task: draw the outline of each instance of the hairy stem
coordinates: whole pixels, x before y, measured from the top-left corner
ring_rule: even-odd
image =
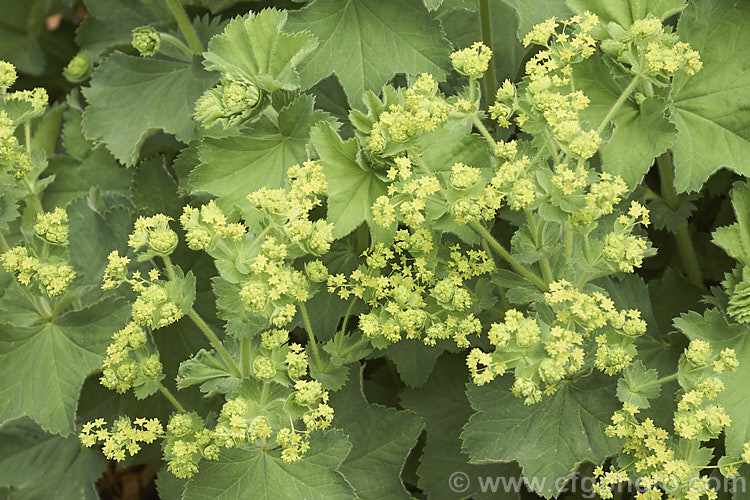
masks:
[[[201,54],[204,49],[202,44],[192,24],[179,0],[165,0],[169,8],[177,22],[180,30],[185,38],[190,48],[194,54]]]
[[[597,134],[601,134],[606,126],[628,98],[635,88],[641,81],[641,77],[637,74],[623,91],[607,113],[599,126],[596,130]]]
[[[311,348],[316,362],[316,366],[320,369],[322,368],[322,364],[317,344],[308,313],[304,304],[305,303],[300,303],[299,307],[301,312],[305,328],[308,334]]]
[[[529,228],[533,238],[536,249],[540,251],[542,235],[541,237],[542,228],[537,228],[533,220],[533,215],[529,209],[526,209],[525,211]],[[542,255],[540,258],[540,265],[544,279],[547,283],[551,283],[554,279],[549,262],[546,256]]]
[[[515,260],[511,255],[491,234],[483,225],[473,220],[469,224],[479,236],[486,240],[489,245],[517,272],[527,279],[540,290],[545,292],[548,291],[548,286],[538,277]]]
[[[240,350],[241,354],[241,372],[242,378],[247,378],[250,374],[251,343],[249,337],[243,337],[241,340]]]
[[[490,4],[489,0],[479,0],[479,5],[480,25],[482,41],[488,48],[493,49],[492,25],[491,20]],[[489,63],[489,67],[484,76],[485,90],[488,108],[494,103],[497,87],[497,80],[496,76],[493,56]]]
[[[191,307],[187,314],[188,316],[201,331],[214,349],[218,352],[229,369],[236,378],[242,378],[242,373],[239,368],[213,330],[203,318]],[[176,276],[174,272],[173,265],[169,256],[162,256],[162,258],[167,275],[170,280],[175,280]]]
[[[237,365],[212,329],[194,309],[190,308],[188,312],[188,316],[206,337],[211,345],[219,354],[232,373],[237,378],[242,378],[242,374]]]
[[[514,270],[526,278],[542,291],[547,291],[548,287],[542,280],[515,260],[511,255],[490,233],[483,225],[476,221],[471,221],[468,225],[492,247]],[[429,175],[434,175],[418,153],[411,148],[408,152],[410,158],[416,163]]]
[[[186,412],[186,409],[184,407],[169,390],[169,389],[164,386],[160,381],[158,386],[159,390],[174,407],[177,411],[182,412]]]
[[[675,238],[677,245],[683,264],[684,269],[690,281],[701,288],[705,288],[700,267],[697,256],[690,233],[687,219],[679,224],[675,234]],[[668,152],[657,158],[657,166],[660,178],[662,196],[669,209],[676,210],[682,202],[682,197],[676,193],[674,185],[674,171],[671,159]]]

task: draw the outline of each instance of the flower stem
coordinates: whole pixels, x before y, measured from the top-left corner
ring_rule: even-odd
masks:
[[[177,411],[182,412],[186,412],[186,409],[184,407],[169,390],[169,389],[164,386],[160,381],[158,386],[159,390],[169,401],[174,407]]]
[[[596,134],[601,134],[606,126],[614,116],[630,95],[641,80],[641,76],[636,75],[629,84],[623,91],[607,113],[599,126],[596,130]]]
[[[538,277],[515,260],[511,255],[490,233],[483,225],[475,221],[468,223],[482,238],[486,240],[489,245],[517,272],[527,279],[539,289],[544,292],[548,291],[548,286]]]
[[[229,369],[236,378],[242,378],[242,373],[217,336],[203,318],[191,307],[187,314],[194,323],[202,332],[206,337],[211,345],[220,355]],[[173,265],[169,256],[166,255],[162,257],[167,275],[170,280],[175,280],[176,276],[174,272]]]
[[[305,328],[308,334],[311,348],[316,362],[316,366],[321,370],[322,364],[317,344],[308,313],[304,304],[305,303],[300,303],[299,307],[301,312]]]
[[[688,225],[688,221],[684,220],[679,225],[676,231],[675,238],[677,245],[683,264],[684,269],[690,281],[700,288],[705,288],[697,255],[693,244]],[[677,210],[682,202],[682,197],[676,193],[674,185],[674,171],[671,159],[668,152],[657,158],[657,166],[660,178],[662,196],[668,207],[672,210]]]
[[[493,42],[490,6],[489,0],[479,0],[479,5],[480,25],[482,42],[489,48],[493,49]],[[489,63],[488,69],[485,73],[484,78],[486,96],[488,108],[494,103],[497,87],[497,80],[496,76],[493,56]]]
[[[472,221],[467,224],[488,243],[514,270],[526,278],[542,291],[547,291],[548,287],[542,280],[515,260],[511,255],[490,233],[483,225],[476,221]],[[412,149],[408,149],[408,156],[429,175],[434,175],[418,153]]]
[[[204,49],[202,44],[192,24],[179,0],[165,0],[189,46],[194,54],[201,54]]]
[[[251,343],[249,337],[243,337],[241,340],[240,350],[241,354],[241,372],[242,378],[247,378],[250,374]]]
[[[208,324],[203,319],[192,307],[188,312],[188,316],[206,337],[211,345],[220,355],[229,369],[236,378],[242,378],[242,374],[236,363],[231,357],[219,339]]]

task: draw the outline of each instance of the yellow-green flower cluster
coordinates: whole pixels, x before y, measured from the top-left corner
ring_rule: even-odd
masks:
[[[172,253],[175,249],[178,243],[178,238],[176,233],[169,228],[169,222],[173,219],[163,214],[157,214],[151,217],[139,217],[134,224],[134,230],[129,236],[128,245],[136,252],[143,250],[144,257],[161,256],[166,256]]]
[[[17,246],[0,255],[0,261],[7,272],[13,274],[21,285],[28,286],[37,285],[43,294],[52,297],[62,294],[76,277],[76,273],[70,265],[58,257],[51,257],[44,262],[33,255],[24,247]]]
[[[413,175],[411,159],[404,157],[397,157],[393,160],[395,165],[388,170],[387,177],[391,182],[388,187],[388,195],[383,195],[377,198],[371,208],[375,222],[383,228],[388,228],[398,221],[410,227],[416,228],[422,225],[426,219],[425,212],[427,199],[441,190],[440,182],[434,175]]]
[[[579,113],[589,105],[589,98],[571,85],[572,65],[589,57],[595,52],[596,42],[591,33],[598,23],[598,17],[587,12],[582,16],[577,16],[559,23],[553,18],[537,25],[524,39],[524,43],[541,45],[546,48],[538,52],[528,61],[525,68],[527,76],[521,89],[516,89],[508,80],[498,89],[495,103],[490,109],[490,115],[503,127],[510,127],[510,117],[517,112],[516,123],[528,132],[538,134],[540,127],[548,129],[552,148],[559,146],[566,153],[582,159],[588,159],[596,154],[602,139],[595,130],[587,130],[582,127]]]
[[[377,120],[372,126],[367,141],[368,150],[375,153],[382,153],[390,140],[400,143],[405,143],[422,134],[433,131],[446,122],[451,107],[439,92],[437,83],[431,75],[423,73],[417,79],[404,93],[401,104],[392,104],[378,116]]]
[[[218,238],[224,238],[235,241],[239,240],[246,234],[247,228],[241,223],[237,222],[229,223],[225,215],[213,200],[199,208],[187,206],[183,207],[183,213],[180,218],[180,222],[186,232],[186,241],[189,248],[193,250],[207,250]]]
[[[424,229],[396,231],[394,245],[390,248],[379,243],[371,250],[364,253],[366,264],[361,266],[347,277],[341,274],[328,276],[328,293],[337,293],[343,300],[353,296],[365,301],[371,308],[370,312],[359,315],[359,327],[370,340],[382,346],[407,338],[421,338],[426,345],[434,345],[439,340],[451,339],[462,347],[469,347],[468,336],[481,332],[481,324],[473,315],[476,299],[466,286],[466,281],[494,270],[492,262],[483,251],[470,250],[465,252],[458,247],[452,248],[448,259],[435,258],[433,250],[435,245],[432,234]]]
[[[31,167],[31,160],[27,151],[18,144],[18,140],[14,133],[17,125],[8,115],[5,110],[0,110],[0,166],[9,166],[11,174],[17,179],[24,177]]]
[[[627,213],[619,216],[616,221],[612,232],[606,235],[603,241],[602,254],[604,258],[613,269],[628,273],[632,273],[636,267],[641,267],[644,258],[654,254],[655,250],[651,248],[650,242],[644,237],[631,234],[637,225],[646,227],[650,224],[649,211],[643,206],[637,202],[633,201]]]
[[[588,186],[588,190],[584,195],[585,205],[577,212],[570,215],[569,220],[572,225],[580,227],[584,227],[589,225],[601,218],[614,212],[614,207],[622,201],[622,197],[628,192],[627,186],[621,177],[617,176],[613,176],[608,173],[604,172],[598,174],[599,179]]]
[[[10,87],[16,82],[17,74],[15,66],[9,62],[0,60],[0,88],[6,88]]]
[[[715,500],[718,494],[709,488],[708,476],[699,475],[705,464],[694,464],[694,458],[703,448],[692,446],[682,446],[686,441],[679,441],[670,435],[666,430],[659,427],[649,418],[639,421],[636,415],[639,410],[633,404],[625,403],[622,410],[616,412],[612,418],[612,423],[605,431],[608,436],[623,438],[625,442],[623,449],[626,468],[619,470],[612,468],[606,474],[601,467],[595,469],[595,476],[600,479],[594,490],[604,499],[613,498],[612,487],[617,483],[628,480],[629,472],[639,477],[640,499],[658,500],[662,498],[662,489],[667,489],[671,498],[681,498],[697,500],[704,496],[709,500]]]
[[[486,71],[492,56],[492,50],[481,42],[476,42],[469,47],[455,51],[451,55],[451,60],[454,68],[461,74],[469,77],[473,79],[480,78]]]
[[[132,285],[134,290],[139,294],[132,306],[132,317],[137,324],[154,329],[166,327],[182,318],[183,312],[175,302],[175,298],[171,297],[169,291],[162,282],[158,280],[158,274],[152,273],[151,282],[137,281],[138,277],[134,272]]]
[[[732,423],[723,407],[713,404],[707,404],[707,402],[716,398],[719,392],[723,391],[724,385],[719,378],[707,377],[702,380],[691,389],[683,394],[678,403],[673,422],[676,434],[685,439],[696,439],[700,441],[704,441],[718,437],[724,428]]]
[[[91,447],[98,443],[102,443],[104,456],[111,460],[124,461],[127,455],[133,456],[141,450],[141,443],[149,444],[153,442],[164,434],[162,424],[156,419],[137,418],[133,423],[128,417],[120,417],[112,423],[111,429],[107,428],[106,422],[101,418],[83,425],[78,437],[84,446]]]
[[[43,212],[38,214],[34,229],[35,233],[49,243],[56,245],[67,245],[68,241],[68,216],[65,209],[59,207],[50,212]]]
[[[26,119],[32,117],[41,116],[46,109],[49,101],[49,97],[45,88],[38,87],[31,90],[21,90],[6,94],[6,100],[15,100],[25,102],[30,104],[32,109],[28,114],[24,114],[22,118]]]
[[[702,67],[699,53],[691,48],[689,44],[679,41],[679,37],[673,32],[672,27],[664,27],[660,19],[653,17],[648,17],[643,19],[635,20],[628,30],[614,28],[611,30],[612,38],[602,42],[602,50],[625,70],[646,79],[658,85],[665,85],[677,71],[682,70],[686,75],[691,76],[698,72]]]
[[[219,455],[219,447],[212,442],[213,432],[205,428],[204,420],[195,412],[174,413],[170,418],[162,446],[168,470],[177,477],[182,479],[191,477],[198,472],[198,464],[202,458],[209,460],[217,460]]]
[[[297,307],[295,303],[305,303],[310,297],[310,284],[303,272],[295,269],[285,262],[287,254],[287,247],[284,243],[280,243],[273,237],[266,237],[259,254],[250,266],[252,273],[251,277],[242,283],[239,293],[239,298],[250,313],[268,318],[274,327],[282,327],[288,324],[293,318],[296,313]]]
[[[107,348],[107,354],[103,362],[103,371],[100,381],[102,385],[119,393],[124,393],[131,388],[140,386],[152,381],[158,381],[163,377],[161,364],[158,354],[151,354],[146,346],[148,339],[146,332],[134,322],[130,322],[122,329],[114,333],[112,337],[112,342]]]
[[[554,321],[550,324],[541,321],[538,317],[528,316],[515,309],[506,310],[504,322],[492,324],[487,334],[489,342],[494,348],[493,352],[485,353],[475,348],[468,354],[467,363],[473,381],[480,386],[513,369],[516,379],[512,388],[514,395],[524,398],[525,405],[539,402],[544,394],[551,394],[555,392],[560,381],[581,371],[585,364],[585,349],[593,333],[598,333],[595,339],[597,348],[593,366],[609,375],[617,373],[630,364],[636,352],[633,342],[636,337],[646,332],[646,325],[637,310],[618,310],[611,299],[599,292],[585,293],[573,287],[566,280],[551,282],[544,300],[554,313]]]
[[[323,390],[321,384],[316,381],[299,380],[295,384],[294,403],[307,409],[303,415],[302,420],[306,427],[307,431],[320,430],[328,428],[333,420],[334,412],[332,408],[327,404],[329,396],[328,391]]]

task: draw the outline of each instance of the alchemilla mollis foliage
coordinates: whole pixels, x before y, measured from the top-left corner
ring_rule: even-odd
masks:
[[[163,499],[438,499],[588,496],[645,500],[743,498],[750,475],[750,215],[750,112],[750,4],[732,0],[550,0],[529,2],[512,0],[318,0],[291,2],[73,0],[7,6],[9,25],[33,25],[40,12],[60,15],[71,39],[52,51],[46,35],[0,28],[0,461],[2,498],[98,498],[96,483],[109,462],[153,467]]]

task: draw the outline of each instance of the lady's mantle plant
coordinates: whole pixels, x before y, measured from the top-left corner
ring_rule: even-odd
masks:
[[[77,33],[81,50],[62,72],[70,83],[85,85],[51,106],[45,89],[15,90],[16,66],[0,62],[0,258],[6,290],[0,299],[0,440],[16,461],[0,478],[13,492],[34,497],[33,478],[66,462],[70,498],[90,497],[103,460],[153,465],[163,498],[483,498],[482,478],[523,476],[540,496],[557,496],[574,471],[593,473],[597,495],[612,499],[627,482],[638,486],[637,498],[718,498],[718,478],[745,478],[750,458],[744,403],[750,348],[747,344],[750,188],[740,179],[730,189],[734,215],[711,221],[712,242],[729,256],[722,278],[696,250],[688,221],[692,209],[731,184],[715,176],[702,195],[692,195],[719,166],[747,174],[739,158],[749,150],[740,97],[725,97],[722,79],[748,80],[747,68],[734,72],[724,62],[750,53],[750,10],[727,0],[640,2],[568,0],[544,5],[386,0],[377,4],[316,0],[297,10],[264,9],[239,15],[229,1],[209,13],[169,0],[162,6],[133,4],[139,15],[117,20],[128,29],[107,33],[113,14],[93,2]],[[676,245],[685,279],[659,255]],[[24,448],[54,449],[55,460],[24,455]],[[460,19],[481,22],[476,35]],[[450,482],[455,472],[466,475],[468,484]]]

